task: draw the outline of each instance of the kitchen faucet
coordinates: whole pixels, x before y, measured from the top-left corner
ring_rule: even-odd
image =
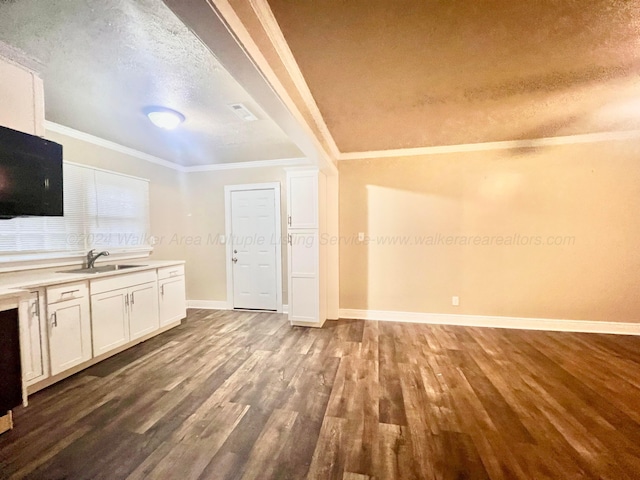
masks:
[[[93,249],[88,252],[87,257],[87,268],[94,268],[96,260],[101,256],[108,256],[111,254],[107,251],[103,251],[99,253],[94,255],[94,249]]]

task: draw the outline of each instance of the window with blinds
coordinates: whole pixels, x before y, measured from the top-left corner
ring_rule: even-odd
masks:
[[[123,250],[131,250],[148,247],[149,217],[149,181],[80,165],[65,163],[63,168],[64,176],[64,217],[30,217],[0,220],[0,261],[2,255],[31,254],[81,254],[92,248],[108,249],[112,251]]]

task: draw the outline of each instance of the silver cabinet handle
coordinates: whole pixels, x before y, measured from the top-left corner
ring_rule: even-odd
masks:
[[[75,289],[75,290],[66,291],[61,293],[61,297],[67,295],[73,295],[77,292],[79,292],[79,289]]]
[[[288,234],[288,244],[291,245],[292,245],[292,235],[290,234]]]
[[[54,312],[51,316],[52,321],[51,322],[52,327],[56,327],[58,326],[57,321],[57,312]]]
[[[132,292],[131,295],[131,305],[134,305],[135,301],[135,297],[134,296],[135,292]]]
[[[161,287],[161,296],[164,296],[164,284],[162,284]]]
[[[291,226],[292,224],[292,218],[290,214],[288,217],[288,225]]]
[[[35,293],[35,297],[33,307],[33,317],[40,317],[40,301],[39,303],[40,296],[39,292],[33,292]]]
[[[129,297],[128,292],[125,296],[125,305],[128,309],[129,305]]]

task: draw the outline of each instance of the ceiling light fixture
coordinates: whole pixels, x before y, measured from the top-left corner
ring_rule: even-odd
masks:
[[[176,128],[185,121],[185,116],[179,112],[169,108],[156,106],[143,108],[143,111],[152,123],[158,127],[167,130],[172,130]]]

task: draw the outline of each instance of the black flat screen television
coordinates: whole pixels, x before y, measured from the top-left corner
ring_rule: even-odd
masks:
[[[0,126],[0,218],[5,219],[23,216],[63,216],[63,187],[62,146],[54,142],[35,136]]]

